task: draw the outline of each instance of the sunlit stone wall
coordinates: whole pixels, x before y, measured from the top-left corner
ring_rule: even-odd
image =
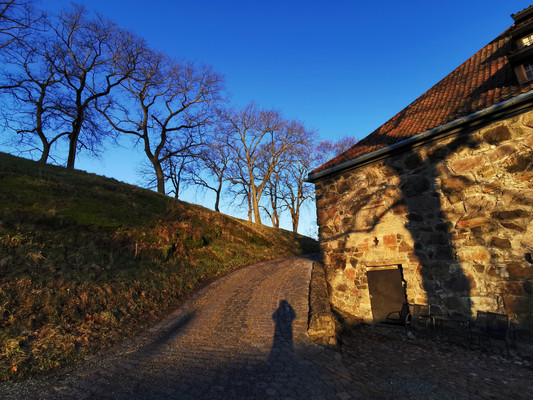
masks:
[[[334,307],[367,321],[373,320],[366,272],[378,266],[401,264],[406,285],[407,298],[410,303],[438,304],[448,311],[475,316],[476,310],[508,313],[514,322],[533,328],[533,264],[527,261],[527,253],[533,253],[533,111],[519,116],[496,122],[472,132],[466,132],[417,147],[316,183],[318,224],[322,255],[326,269],[331,302]]]

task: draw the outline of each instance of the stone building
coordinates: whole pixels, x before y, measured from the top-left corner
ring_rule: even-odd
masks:
[[[444,310],[474,316],[477,310],[505,313],[523,327],[533,328],[533,152],[533,44],[533,6],[513,15],[514,24],[390,120],[345,152],[313,171],[307,179],[315,184],[321,253],[326,270],[331,305],[365,321],[383,320],[390,311],[399,310],[403,302],[440,305]]]

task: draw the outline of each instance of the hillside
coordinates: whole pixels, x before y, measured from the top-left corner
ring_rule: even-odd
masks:
[[[70,171],[60,167],[43,166],[31,161],[0,153],[0,380],[15,378],[59,367],[132,335],[158,320],[201,286],[232,270],[257,261],[293,254],[318,252],[317,241],[290,232],[256,225],[111,179],[79,171]]]

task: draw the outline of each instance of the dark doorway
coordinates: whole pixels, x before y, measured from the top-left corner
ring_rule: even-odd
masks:
[[[390,312],[401,310],[406,298],[404,287],[402,283],[402,272],[400,268],[390,268],[386,269],[380,269],[369,271],[367,273],[369,291],[374,322],[384,321]]]

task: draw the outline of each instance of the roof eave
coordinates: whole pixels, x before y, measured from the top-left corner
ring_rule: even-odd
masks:
[[[327,177],[371,163],[387,157],[393,154],[427,141],[434,140],[440,136],[444,137],[448,134],[454,133],[465,128],[469,129],[487,122],[500,118],[504,115],[511,115],[519,111],[523,112],[528,109],[533,107],[533,89],[517,96],[481,110],[464,117],[459,118],[455,120],[435,128],[426,131],[402,141],[386,147],[361,156],[318,172],[309,174],[306,181],[310,183],[314,183]]]

